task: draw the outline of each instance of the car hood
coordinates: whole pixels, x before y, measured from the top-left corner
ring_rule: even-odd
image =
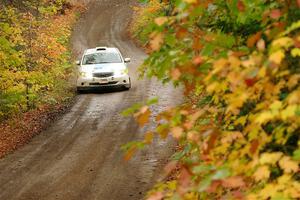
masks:
[[[80,67],[80,71],[82,71],[90,73],[109,72],[113,72],[122,70],[126,68],[126,65],[123,63],[105,63],[101,64],[97,64],[87,65],[83,65]]]

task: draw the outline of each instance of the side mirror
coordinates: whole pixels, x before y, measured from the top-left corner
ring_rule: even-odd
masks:
[[[76,65],[80,65],[81,64],[80,60],[77,60],[76,63]]]
[[[132,60],[129,58],[125,58],[124,61],[126,63],[128,63]]]

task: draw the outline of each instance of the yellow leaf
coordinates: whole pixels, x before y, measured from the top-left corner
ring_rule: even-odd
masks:
[[[279,184],[288,184],[291,180],[291,176],[286,174],[285,174],[281,176],[277,179],[277,180]]]
[[[281,50],[279,50],[275,52],[270,55],[269,60],[274,63],[276,64],[280,64],[285,56],[284,52]]]
[[[168,127],[163,125],[159,125],[156,129],[157,133],[159,134],[161,139],[166,139],[168,135],[169,131],[169,128]]]
[[[190,4],[197,3],[198,0],[182,0],[185,2]]]
[[[262,112],[256,119],[255,122],[259,123],[260,124],[266,123],[267,122],[274,118],[274,116],[271,112],[267,111],[266,112]]]
[[[259,193],[259,194],[262,200],[263,199],[269,199],[269,197],[273,197],[276,196],[277,192],[278,192],[278,188],[277,185],[273,184],[267,184]]]
[[[209,93],[213,93],[215,90],[219,85],[217,82],[214,82],[212,83],[207,86],[207,90]]]
[[[282,102],[277,100],[275,102],[270,105],[270,107],[272,111],[276,111],[280,109],[282,106]]]
[[[300,56],[300,48],[294,48],[293,50],[292,48],[291,55],[294,57]]]
[[[229,62],[232,67],[235,68],[239,67],[241,65],[241,61],[236,57],[234,56],[230,56],[228,59]]]
[[[214,62],[213,66],[214,70],[211,72],[214,74],[218,73],[220,71],[228,64],[228,60],[223,58],[220,59]]]
[[[296,115],[297,105],[291,105],[289,106],[281,112],[281,118],[284,120],[288,119],[286,118],[294,117]]]
[[[145,143],[150,144],[152,143],[154,136],[155,135],[151,132],[149,132],[145,134],[144,141]]]
[[[253,176],[254,176],[255,180],[258,182],[262,180],[268,179],[270,176],[270,171],[268,167],[269,166],[262,166],[260,167],[256,170],[256,171]]]
[[[300,183],[295,181],[293,181],[292,184],[293,187],[291,187],[289,192],[290,192],[292,198],[297,199],[299,199],[300,197]]]
[[[287,84],[288,84],[289,89],[290,89],[297,85],[300,79],[300,75],[299,74],[295,74],[290,76]]]
[[[300,104],[300,89],[299,91],[295,91],[290,94],[289,93],[288,99],[287,97],[288,104],[292,105],[293,104]]]
[[[292,41],[294,40],[288,37],[283,37],[281,38],[280,38],[276,40],[275,39],[272,43],[272,46],[277,47],[282,47],[287,48],[291,46],[291,44],[292,46],[294,42]]]
[[[285,173],[290,173],[297,172],[299,168],[299,163],[295,161],[291,160],[291,158],[287,156],[284,156],[279,162],[279,166],[282,168]]]
[[[249,194],[246,196],[246,200],[260,200],[260,199],[257,194]]]
[[[276,152],[272,153],[264,153],[261,155],[259,160],[260,164],[264,165],[265,164],[273,164],[273,165],[277,163],[282,156],[282,152]]]
[[[266,68],[265,67],[261,67],[258,73],[259,77],[263,77],[262,78],[266,76]]]

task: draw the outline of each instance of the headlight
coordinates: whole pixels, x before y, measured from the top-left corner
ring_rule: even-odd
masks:
[[[128,72],[128,68],[126,68],[121,72],[124,74],[128,74],[129,70]]]
[[[113,73],[116,75],[124,75],[128,74],[128,69],[126,68],[121,70],[117,70]]]
[[[87,75],[87,73],[85,72],[79,72],[80,77],[86,77]]]

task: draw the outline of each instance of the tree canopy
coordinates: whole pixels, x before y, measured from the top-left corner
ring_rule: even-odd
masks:
[[[68,47],[68,42],[71,31],[71,26],[76,16],[73,12],[69,12],[70,6],[65,0],[54,1],[50,0],[26,0],[21,1],[7,0],[0,6],[0,104],[0,120],[8,118],[15,114],[21,113],[30,109],[38,107],[45,104],[55,103],[63,100],[67,95],[60,95],[68,90],[69,85],[67,80],[71,73],[70,54]]]

